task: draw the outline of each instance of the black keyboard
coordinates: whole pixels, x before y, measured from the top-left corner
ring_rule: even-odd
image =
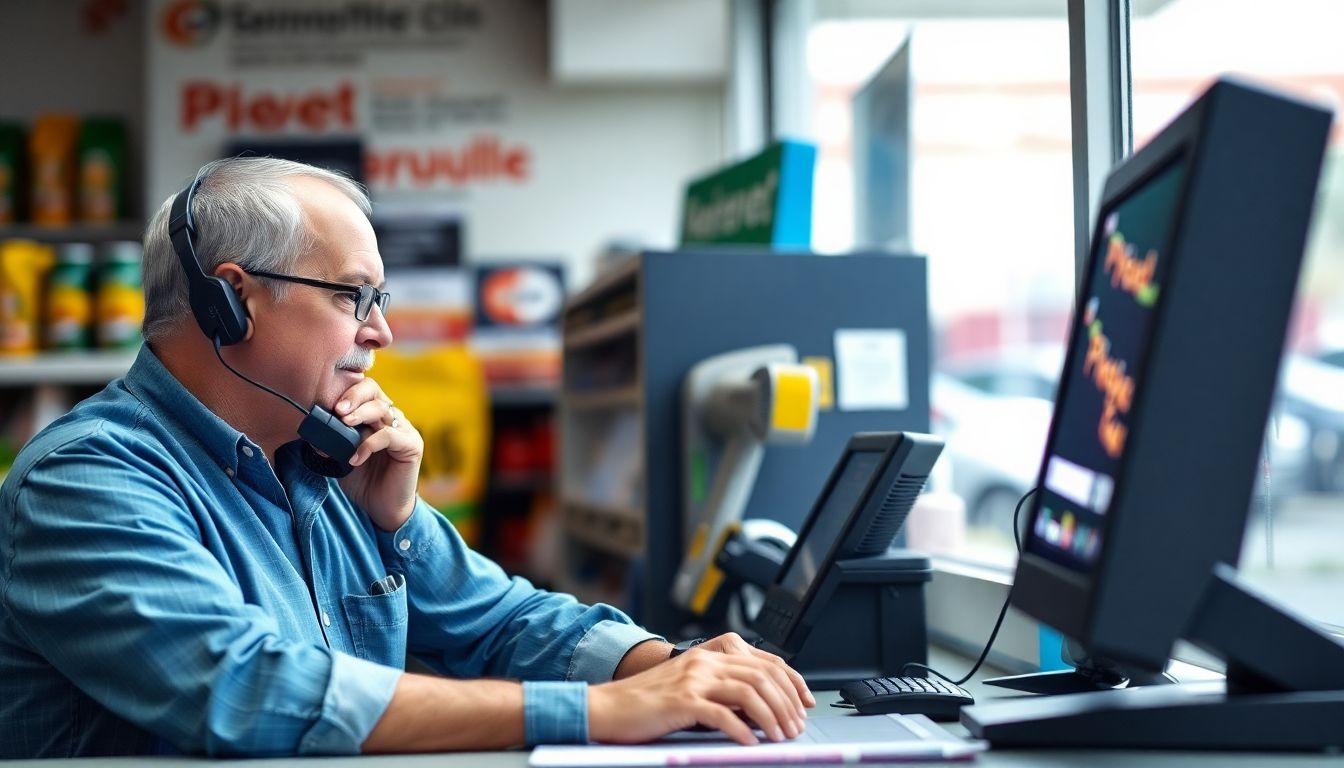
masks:
[[[840,690],[841,699],[853,705],[860,714],[882,714],[889,713],[912,714],[923,714],[935,720],[957,720],[961,707],[974,704],[974,698],[962,687],[934,678],[910,677],[881,677],[846,683]]]

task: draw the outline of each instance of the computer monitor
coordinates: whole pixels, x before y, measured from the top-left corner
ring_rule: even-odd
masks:
[[[845,559],[874,557],[885,553],[912,507],[944,445],[938,437],[914,433],[888,432],[854,434],[804,521],[796,541],[785,558],[774,584],[770,587],[755,624],[764,639],[789,653],[799,652],[843,577],[834,564]]]
[[[1200,698],[1181,685],[1088,693],[968,708],[962,718],[973,734],[1007,745],[1309,748],[1344,742],[1344,700],[1312,710],[1286,691],[1344,689],[1344,647],[1241,584],[1233,570],[1241,546],[1264,425],[1269,411],[1331,117],[1325,109],[1239,81],[1219,80],[1146,146],[1113,170],[1106,182],[1073,322],[1053,419],[1011,596],[1012,605],[1077,641],[1088,653],[1154,673],[1164,669],[1177,639],[1185,638],[1228,660],[1228,688]],[[1301,718],[1304,731],[1282,726],[1282,718]]]

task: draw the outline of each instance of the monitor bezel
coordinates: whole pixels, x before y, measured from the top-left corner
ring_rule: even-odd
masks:
[[[1060,425],[1058,405],[1066,395],[1071,358],[1082,327],[1077,318],[1085,306],[1091,283],[1102,259],[1098,253],[1106,217],[1149,182],[1182,162],[1186,163],[1167,245],[1168,251],[1174,255],[1174,244],[1186,214],[1188,194],[1196,156],[1200,113],[1193,110],[1182,114],[1152,140],[1108,175],[1092,228],[1084,274],[1077,284],[1072,321],[1057,385],[1054,412],[1034,487],[1044,489],[1045,474]],[[1012,604],[1073,639],[1089,636],[1093,588],[1098,575],[1105,572],[1115,516],[1108,512],[1120,506],[1126,486],[1118,480],[1128,472],[1132,451],[1126,450],[1117,467],[1115,490],[1101,528],[1100,552],[1086,573],[1029,550],[1035,536],[1035,522],[1042,506],[1041,492],[1033,494],[1026,518],[1026,530],[1013,584]],[[1148,370],[1154,355],[1153,335],[1162,324],[1168,296],[1161,292],[1151,320],[1150,337],[1143,353],[1143,370]],[[1148,378],[1135,393],[1131,412],[1140,413],[1148,390]],[[1171,258],[1164,259],[1159,266],[1163,286],[1171,272]],[[1129,445],[1142,438],[1130,424]]]

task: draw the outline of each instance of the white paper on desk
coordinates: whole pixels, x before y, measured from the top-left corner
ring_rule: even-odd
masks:
[[[677,733],[657,743],[637,746],[591,745],[542,746],[534,749],[529,760],[531,768],[575,768],[581,766],[608,768],[642,768],[647,766],[756,765],[766,763],[821,764],[897,761],[971,759],[985,747],[984,743],[957,738],[921,715],[815,717],[808,720],[805,733],[793,741],[744,746],[737,745],[721,733]]]

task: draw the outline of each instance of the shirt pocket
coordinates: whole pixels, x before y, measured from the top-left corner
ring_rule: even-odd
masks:
[[[403,581],[393,592],[376,595],[344,595],[342,601],[356,655],[360,658],[400,669],[404,668],[407,643],[408,614],[406,585]]]

